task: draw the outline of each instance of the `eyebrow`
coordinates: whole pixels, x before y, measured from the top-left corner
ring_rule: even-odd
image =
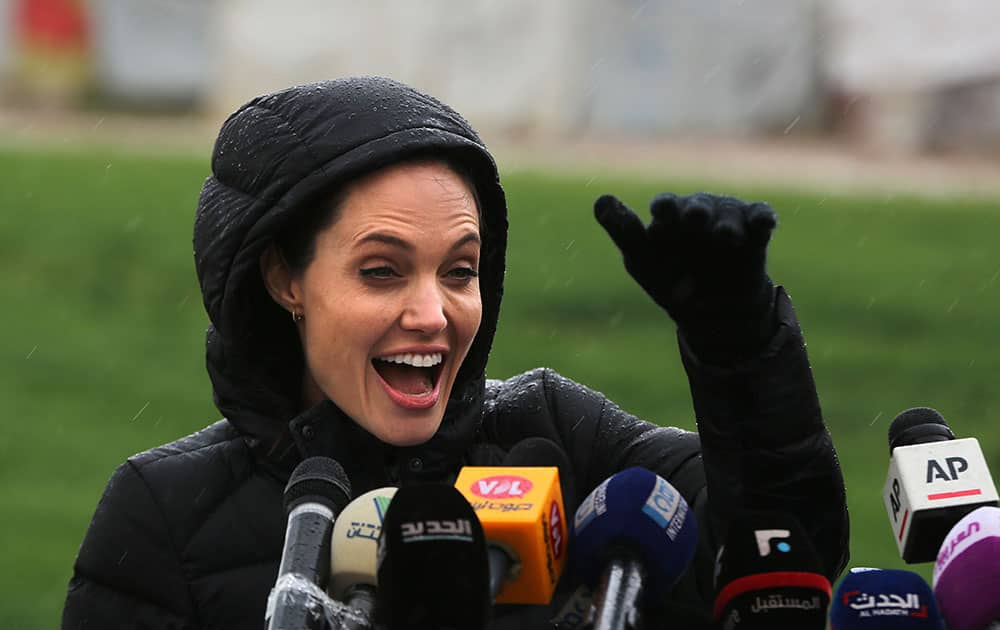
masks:
[[[409,251],[415,249],[413,244],[396,236],[379,232],[376,232],[365,235],[357,243],[362,244],[369,242],[374,242],[381,243]],[[468,243],[472,242],[477,244],[481,244],[481,239],[477,233],[471,232],[458,239],[450,248],[453,252]]]

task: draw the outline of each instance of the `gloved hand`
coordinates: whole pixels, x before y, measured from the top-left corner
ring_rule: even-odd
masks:
[[[776,213],[767,203],[748,203],[734,198],[702,193],[686,196],[664,193],[655,197],[650,204],[652,220],[648,226],[616,197],[607,194],[595,200],[594,215],[622,252],[626,269],[640,285],[674,320],[685,340],[699,358],[709,363],[727,364],[752,356],[761,351],[776,330],[774,318],[774,288],[765,268],[767,242],[777,223]]]

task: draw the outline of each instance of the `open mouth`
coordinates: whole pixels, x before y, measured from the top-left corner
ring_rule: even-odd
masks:
[[[433,405],[436,401],[439,390],[439,381],[444,366],[443,353],[417,354],[408,353],[372,358],[372,365],[390,396],[398,403],[408,407],[424,407]]]

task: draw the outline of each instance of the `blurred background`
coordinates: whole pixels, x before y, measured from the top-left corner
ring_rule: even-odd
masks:
[[[0,313],[0,392],[9,409],[0,433],[0,539],[8,569],[0,574],[0,625],[12,628],[56,628],[75,553],[108,475],[126,456],[194,431],[216,419],[202,353],[206,321],[191,258],[191,230],[197,194],[207,173],[213,137],[227,114],[257,94],[295,84],[350,74],[387,74],[431,93],[462,111],[495,150],[509,195],[511,228],[507,292],[489,374],[500,379],[542,364],[603,392],[635,414],[659,423],[694,428],[690,398],[670,322],[625,275],[615,249],[591,218],[591,203],[601,192],[617,193],[642,213],[653,193],[704,190],[769,201],[781,215],[768,262],[772,276],[791,291],[805,331],[823,408],[844,467],[852,517],[852,566],[901,567],[880,496],[887,463],[886,429],[897,412],[917,404],[937,407],[960,437],[978,436],[995,475],[1000,466],[998,326],[1000,313],[1000,40],[986,25],[1000,22],[1000,5],[988,0],[882,0],[593,0],[425,2],[301,0],[0,0],[0,259],[6,306]]]

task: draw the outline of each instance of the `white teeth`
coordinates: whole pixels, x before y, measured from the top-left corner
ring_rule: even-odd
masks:
[[[393,363],[410,365],[416,367],[432,367],[442,362],[442,354],[438,353],[426,354],[426,355],[406,353],[402,354],[380,357],[379,360]]]

